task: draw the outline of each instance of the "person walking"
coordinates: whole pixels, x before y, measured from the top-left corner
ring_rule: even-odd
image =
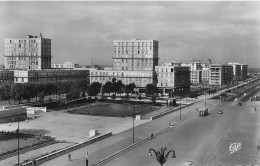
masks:
[[[256,108],[255,106],[255,110],[256,112]]]
[[[68,157],[68,161],[71,161],[71,154],[69,152]]]

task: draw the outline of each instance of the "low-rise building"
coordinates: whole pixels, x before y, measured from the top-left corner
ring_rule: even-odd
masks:
[[[88,84],[89,82],[89,70],[67,70],[51,69],[47,69],[45,70],[15,70],[14,73],[14,83],[26,83],[30,82],[33,83],[48,82],[67,81],[77,82],[82,81],[87,81]]]

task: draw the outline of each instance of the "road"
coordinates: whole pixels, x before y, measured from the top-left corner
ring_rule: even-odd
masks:
[[[260,102],[248,102],[249,96],[243,96],[243,101],[247,101],[242,107],[238,107],[236,102],[226,102],[216,105],[210,110],[210,114],[205,117],[200,117],[196,116],[186,121],[175,127],[174,131],[168,131],[152,140],[139,146],[134,149],[123,154],[119,157],[105,164],[107,166],[130,166],[134,165],[143,166],[154,166],[159,165],[154,154],[151,158],[148,154],[149,147],[158,150],[162,147],[166,147],[170,150],[175,150],[176,154],[176,159],[169,158],[165,165],[166,166],[180,165],[187,161],[192,161],[194,165],[239,165],[260,164],[260,160],[259,152],[257,152],[257,145],[260,145],[260,127]],[[234,142],[237,143],[242,143],[242,148],[230,155],[229,145]],[[225,114],[218,114],[218,110],[222,110]],[[258,111],[254,111],[256,107]]]
[[[255,147],[259,140],[259,111],[253,111],[253,108],[257,107],[260,111],[260,104],[256,102],[248,102],[241,107],[237,107],[237,102],[229,102],[219,103],[219,101],[207,101],[207,106],[214,104],[214,106],[210,110],[210,115],[205,117],[194,116],[194,117],[181,123],[174,127],[174,131],[169,131],[157,136],[154,139],[139,145],[131,150],[120,155],[103,165],[120,166],[130,166],[134,165],[139,166],[158,165],[154,156],[152,157],[148,156],[148,149],[153,148],[158,150],[162,147],[175,150],[177,158],[172,160],[170,157],[165,165],[180,165],[186,161],[193,161],[195,165],[217,165],[217,163],[222,163],[222,165],[231,164],[252,164],[252,162],[257,162]],[[85,166],[85,151],[88,150],[89,152],[88,158],[90,162],[90,165],[132,144],[132,128],[123,132],[116,134],[109,138],[75,151],[71,153],[72,157],[72,161],[68,161],[67,154],[42,164],[44,166],[56,165],[61,166]],[[169,125],[169,122],[179,122],[179,111],[178,111],[171,114],[141,125],[135,128],[135,142],[145,138],[153,132],[155,132],[165,128]],[[204,105],[204,101],[181,111],[183,112],[182,118],[188,117],[191,113],[195,113],[196,108],[202,108]],[[229,155],[228,146],[229,148],[229,142],[240,142],[242,143],[242,149],[232,155]],[[221,109],[225,113],[221,115],[217,113]],[[243,100],[248,100],[248,96],[243,96]]]

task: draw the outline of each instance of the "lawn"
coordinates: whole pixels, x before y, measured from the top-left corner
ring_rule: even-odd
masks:
[[[42,136],[37,136],[35,135],[36,133],[32,134],[29,130],[29,132],[24,132],[24,130],[21,130],[19,136],[19,148],[22,149],[34,146],[34,145],[38,145],[42,143],[50,141],[51,138]],[[17,133],[15,132],[0,132],[0,154],[15,150],[18,148],[18,140]],[[43,132],[39,130],[38,134],[43,134]],[[31,131],[36,131],[34,130],[33,130]]]
[[[156,110],[156,108],[149,106],[145,104],[134,105],[126,104],[119,104],[105,103],[101,103],[94,106],[84,106],[86,107],[75,108],[68,110],[68,113],[78,114],[89,115],[105,116],[120,117],[128,117],[133,115],[133,113],[139,115],[145,114],[152,111]]]

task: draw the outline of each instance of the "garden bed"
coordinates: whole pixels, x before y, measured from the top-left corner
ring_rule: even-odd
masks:
[[[130,117],[134,115],[141,115],[157,110],[157,108],[155,107],[149,106],[145,104],[132,105],[130,104],[117,104],[105,103],[101,103],[94,106],[87,106],[76,108],[71,109],[66,112],[73,114],[90,115],[102,116],[119,117]]]

